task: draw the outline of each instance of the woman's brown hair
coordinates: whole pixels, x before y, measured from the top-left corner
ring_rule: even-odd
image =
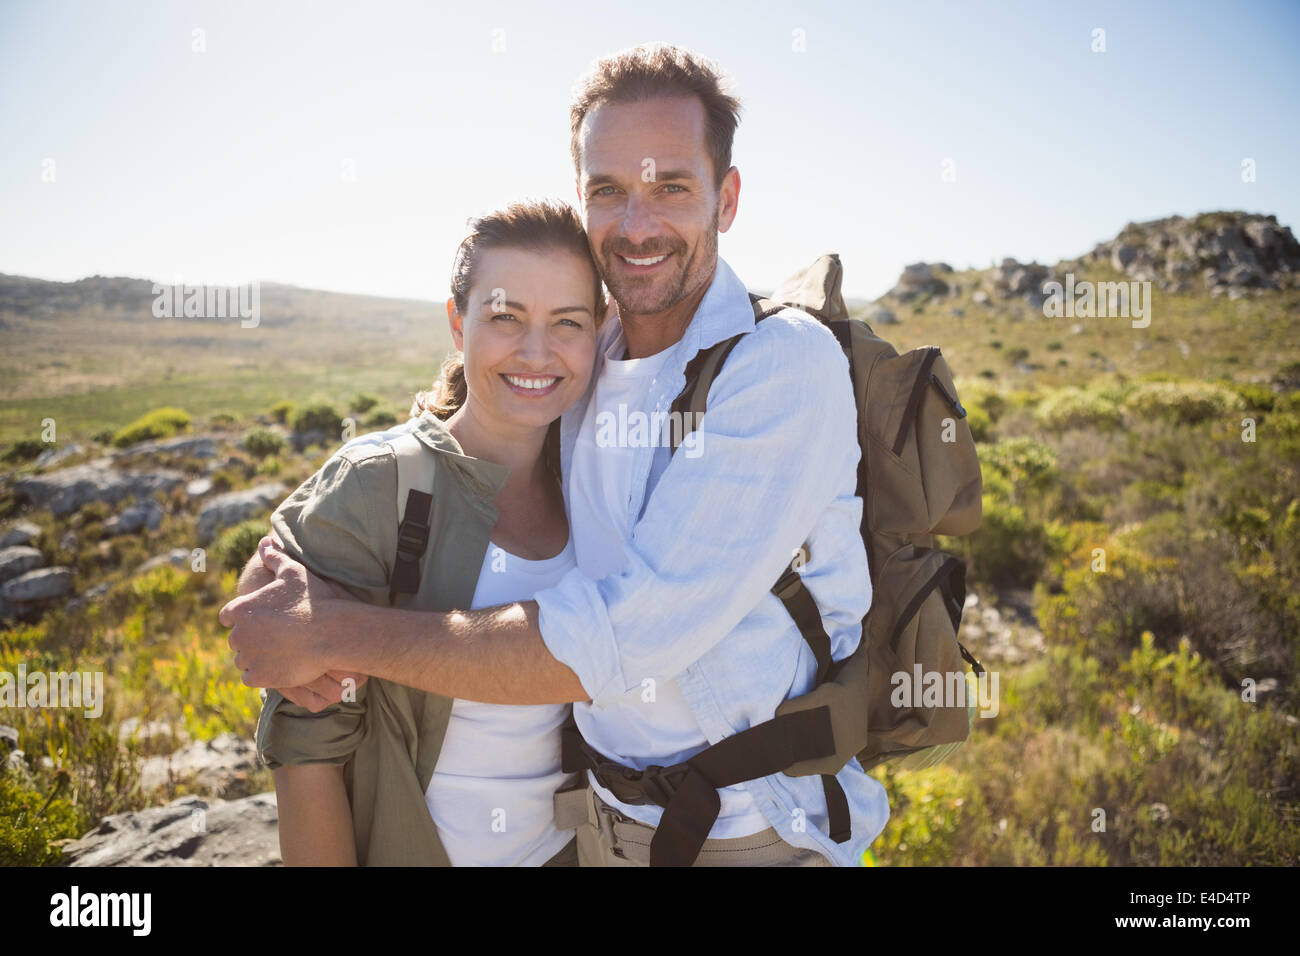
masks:
[[[516,202],[503,208],[468,220],[469,233],[457,249],[451,277],[451,292],[455,307],[462,316],[467,314],[479,253],[491,249],[520,248],[539,253],[569,251],[590,262],[594,277],[595,320],[599,323],[604,315],[606,302],[599,271],[591,255],[586,233],[578,213],[567,203],[551,200]],[[457,352],[445,360],[439,378],[430,390],[416,394],[410,413],[413,418],[427,409],[441,419],[447,419],[464,404],[467,396],[463,357]]]

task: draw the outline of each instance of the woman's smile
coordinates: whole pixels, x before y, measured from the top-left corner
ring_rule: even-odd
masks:
[[[512,392],[531,398],[543,397],[552,394],[558,387],[564,377],[558,376],[541,376],[515,375],[503,372],[500,377],[505,381]]]

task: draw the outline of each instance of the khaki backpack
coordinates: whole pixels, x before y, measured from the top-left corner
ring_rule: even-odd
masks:
[[[844,661],[829,663],[829,641],[810,595],[798,577],[798,565],[810,558],[805,549],[772,589],[790,611],[819,661],[819,684],[809,693],[781,704],[777,716],[827,707],[831,721],[835,753],[791,765],[789,775],[834,774],[855,755],[865,770],[891,759],[909,770],[943,761],[967,739],[975,707],[967,690],[967,662],[978,677],[984,669],[957,639],[965,598],[965,562],[935,548],[935,535],[966,536],[980,524],[982,479],[974,442],[948,366],[936,346],[919,348],[900,354],[860,319],[850,318],[841,293],[842,267],[837,254],[827,254],[787,281],[767,299],[751,294],[756,323],[790,306],[816,317],[835,334],[848,360],[859,418],[860,457],[857,492],[863,502],[862,532],[874,592],[858,650]],[[700,353],[687,373],[687,386],[673,406],[689,428],[706,409],[708,390],[739,335]],[[949,693],[922,694],[929,674],[932,691],[939,680]]]

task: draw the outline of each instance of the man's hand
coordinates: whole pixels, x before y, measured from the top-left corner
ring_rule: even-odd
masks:
[[[259,543],[259,556],[264,569],[260,574],[250,565],[241,578],[241,587],[261,585],[223,606],[219,618],[223,626],[232,627],[229,642],[246,686],[289,688],[295,695],[286,697],[313,711],[341,698],[340,678],[356,676],[333,669],[329,660],[331,611],[341,601],[353,600],[341,587],[314,575],[279,549],[277,540],[268,536]]]
[[[354,682],[353,689],[358,688],[368,680],[367,675],[343,671],[331,671],[307,685],[277,689],[288,700],[317,714],[328,706],[342,701],[344,690],[343,681],[350,679]],[[248,595],[275,581],[275,575],[263,564],[260,551],[252,556],[241,573],[237,587],[238,595]],[[263,543],[279,546],[279,540],[272,535],[262,538]]]

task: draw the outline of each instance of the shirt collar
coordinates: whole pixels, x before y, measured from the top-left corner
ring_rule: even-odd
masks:
[[[711,282],[681,340],[674,347],[683,367],[696,353],[732,336],[752,330],[755,326],[753,309],[747,289],[729,265],[719,255]],[[611,301],[607,322],[602,325],[602,333],[598,340],[598,355],[602,355],[621,331],[621,324],[616,303]]]
[[[683,337],[687,357],[735,335],[752,330],[755,326],[754,313],[747,289],[727,263],[719,256],[712,281]]]
[[[502,490],[511,471],[507,466],[487,460],[467,456],[443,421],[426,408],[417,419],[413,431],[416,438],[427,447],[439,454],[465,479],[475,491],[493,498]]]

